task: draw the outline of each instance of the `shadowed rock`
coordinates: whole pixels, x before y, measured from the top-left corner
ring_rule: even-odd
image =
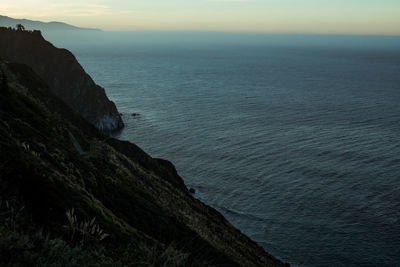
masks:
[[[95,84],[91,77],[87,74],[71,52],[65,49],[60,49],[55,47],[49,42],[44,39],[39,31],[33,31],[15,30],[7,28],[0,28],[0,57],[11,62],[22,63],[29,66],[49,85],[53,92],[73,109],[103,132],[109,132],[123,129],[124,125],[120,115],[114,103],[108,99],[103,88]]]
[[[152,158],[137,146],[128,142],[105,137],[94,127],[75,113],[65,104],[52,94],[48,86],[26,65],[0,62],[0,73],[3,71],[9,79],[9,95],[0,97],[0,196],[13,191],[24,203],[28,227],[21,229],[24,233],[34,226],[37,230],[45,228],[53,236],[58,235],[61,239],[65,222],[65,211],[73,208],[79,218],[96,218],[96,222],[109,236],[103,244],[104,248],[115,261],[121,260],[128,243],[143,247],[143,244],[164,248],[166,244],[176,244],[176,248],[187,256],[187,262],[177,266],[285,266],[282,262],[270,255],[261,247],[234,227],[217,211],[191,196],[172,163],[165,160]],[[18,264],[26,251],[16,250],[11,246],[5,249],[17,252],[14,263],[0,256],[0,265],[34,266],[33,262]],[[138,253],[133,253],[125,265],[108,265],[111,266],[131,266],[138,262]],[[156,265],[143,263],[143,266],[171,266],[164,263]],[[90,150],[90,157],[84,159],[85,152]]]

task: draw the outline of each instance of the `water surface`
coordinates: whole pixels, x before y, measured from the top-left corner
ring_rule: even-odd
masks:
[[[53,38],[57,45],[71,49],[89,74],[103,87],[122,113],[126,126],[119,138],[134,142],[154,157],[166,158],[173,162],[187,185],[197,190],[196,196],[217,209],[242,231],[260,244],[270,253],[292,264],[304,266],[396,266],[400,260],[400,37],[254,35],[173,33],[108,33],[106,37],[89,38],[78,41]],[[133,118],[132,112],[141,114]]]

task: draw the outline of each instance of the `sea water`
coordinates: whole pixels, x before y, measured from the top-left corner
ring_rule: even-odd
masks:
[[[126,127],[117,137],[136,143],[153,157],[167,158],[174,164],[187,185],[196,189],[195,196],[220,211],[229,221],[275,256],[294,265],[309,266],[394,266],[400,264],[400,37],[269,35],[200,33],[140,33],[102,33],[101,37],[75,40],[50,37],[57,45],[71,49],[85,69],[99,85],[103,86],[122,114]]]

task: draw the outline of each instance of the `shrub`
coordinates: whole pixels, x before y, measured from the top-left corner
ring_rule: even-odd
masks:
[[[121,258],[120,262],[122,266],[130,265],[137,266],[168,266],[175,267],[188,266],[188,254],[184,253],[179,250],[172,244],[163,247],[157,246],[150,246],[146,244],[142,243],[132,242],[125,250]]]
[[[72,247],[62,239],[53,239],[48,242],[41,255],[38,261],[38,266],[109,266],[113,265],[113,260],[110,258],[104,255],[104,250],[102,247],[101,249],[88,251],[79,246],[75,247]]]
[[[109,236],[109,235],[102,230],[99,225],[95,223],[95,217],[88,221],[78,221],[77,217],[74,212],[74,208],[67,210],[66,215],[68,222],[68,224],[64,226],[69,230],[71,237],[71,241],[77,238],[76,234],[79,235],[81,244],[98,243],[104,239]]]

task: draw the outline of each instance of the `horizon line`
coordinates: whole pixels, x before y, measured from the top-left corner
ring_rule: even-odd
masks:
[[[104,33],[136,33],[140,32],[169,33],[197,33],[234,34],[262,35],[299,35],[322,36],[373,36],[380,37],[378,36],[391,37],[400,37],[400,34],[387,34],[373,33],[369,34],[365,33],[337,33],[315,32],[280,32],[246,31],[241,31],[207,30],[189,29],[185,30],[173,29],[170,30],[166,29],[143,29],[121,30],[106,30],[98,28]]]
[[[275,31],[271,31],[241,30],[237,31],[231,30],[217,30],[195,29],[139,29],[104,29],[100,27],[92,26],[79,26],[75,24],[57,20],[52,20],[48,21],[33,19],[11,17],[9,16],[0,14],[0,16],[6,17],[11,19],[20,20],[25,20],[34,22],[38,22],[46,24],[51,23],[59,23],[66,24],[73,27],[84,29],[91,29],[106,33],[111,32],[129,33],[140,32],[159,32],[166,33],[170,32],[191,33],[210,33],[233,34],[263,35],[299,35],[322,36],[360,36],[391,37],[400,37],[400,33],[363,33],[325,32],[295,32],[285,31],[279,32]]]

